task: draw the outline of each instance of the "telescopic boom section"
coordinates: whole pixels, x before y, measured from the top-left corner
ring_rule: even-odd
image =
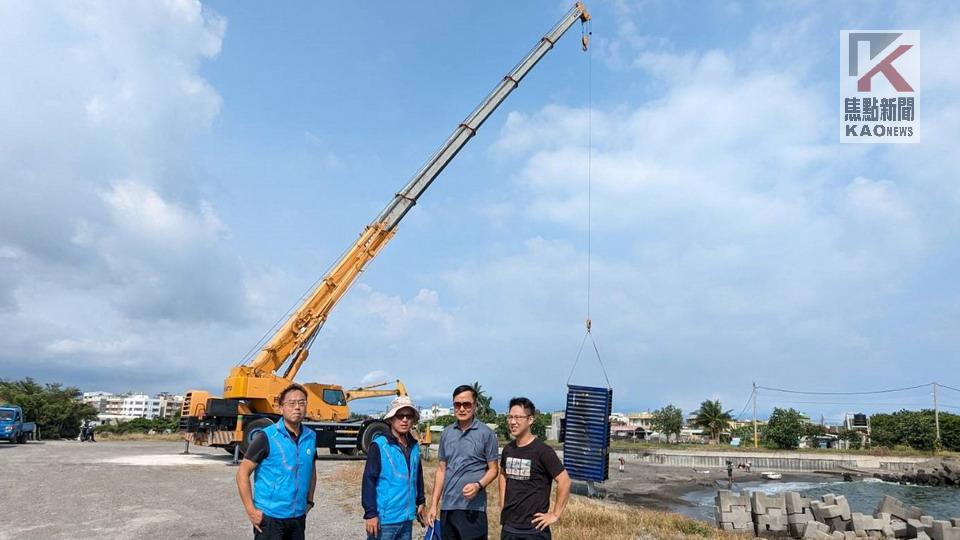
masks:
[[[308,355],[309,345],[316,333],[326,320],[331,310],[368,264],[395,234],[396,227],[430,185],[527,74],[578,20],[584,23],[590,20],[590,15],[581,1],[577,3],[504,78],[470,115],[460,124],[438,150],[363,232],[358,240],[331,269],[302,305],[297,309],[267,344],[248,365],[256,371],[275,372],[289,360],[290,364],[282,377],[292,380]],[[587,49],[587,36],[583,37],[583,48]]]

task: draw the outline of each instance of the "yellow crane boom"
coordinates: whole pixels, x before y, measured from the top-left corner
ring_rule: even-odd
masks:
[[[394,236],[398,225],[429,186],[536,64],[578,20],[585,24],[591,17],[583,3],[578,1],[563,17],[501,81],[453,132],[427,162],[395,196],[374,220],[364,228],[358,239],[330,269],[317,285],[249,362],[232,368],[224,382],[224,398],[213,398],[203,391],[190,391],[184,404],[182,430],[196,442],[228,446],[248,440],[252,427],[279,415],[278,394],[292,382],[308,357],[311,344],[332,310],[365,268]],[[322,422],[342,422],[350,418],[347,404],[350,400],[389,395],[406,395],[406,387],[398,379],[395,389],[373,390],[385,384],[347,390],[337,385],[314,383],[303,384],[308,393],[306,417],[318,432],[318,445],[348,450],[353,446],[366,450],[369,431],[367,424],[346,428],[347,424],[321,425]],[[582,48],[587,49],[588,39],[584,32]],[[321,433],[328,428],[332,436]]]

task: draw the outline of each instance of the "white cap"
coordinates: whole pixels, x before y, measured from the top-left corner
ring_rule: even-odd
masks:
[[[392,418],[403,408],[410,408],[415,414],[417,419],[419,419],[419,410],[408,396],[399,396],[392,401],[388,410],[384,417],[384,420]]]

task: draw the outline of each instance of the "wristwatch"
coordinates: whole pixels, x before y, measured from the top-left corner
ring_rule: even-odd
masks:
[[[477,481],[476,483],[479,487],[480,492],[481,491],[485,489],[481,482]]]
[[[316,506],[315,505],[314,501],[310,500],[308,500],[307,503],[308,507],[312,508],[312,507]]]

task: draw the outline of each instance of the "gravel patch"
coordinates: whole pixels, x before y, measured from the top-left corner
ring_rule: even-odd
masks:
[[[190,455],[181,455],[183,443],[154,441],[81,443],[73,441],[46,441],[17,445],[0,445],[0,507],[4,512],[4,522],[0,530],[0,538],[96,539],[233,539],[252,538],[252,529],[240,503],[235,484],[236,467],[230,465],[231,457],[220,449],[192,447]],[[334,479],[343,468],[357,467],[357,463],[320,457],[318,464],[317,507],[308,514],[308,537],[350,540],[364,540],[361,506],[355,490],[342,488]]]

